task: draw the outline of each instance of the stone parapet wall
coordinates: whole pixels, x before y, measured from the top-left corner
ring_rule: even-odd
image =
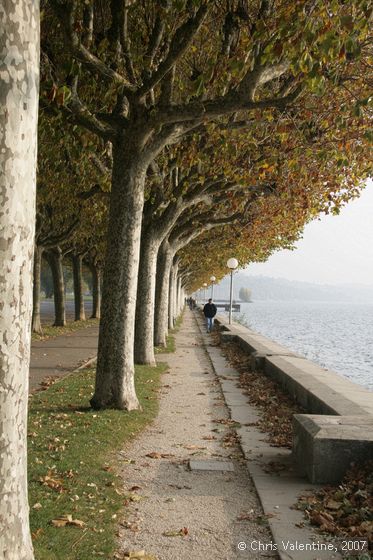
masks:
[[[221,330],[223,338],[235,340],[250,356],[253,368],[274,379],[282,388],[287,393],[306,410],[307,414],[294,415],[294,438],[293,455],[300,473],[304,474],[314,483],[334,483],[339,481],[352,462],[361,462],[365,460],[373,459],[373,393],[332,371],[327,370],[271,340],[237,323],[230,325],[227,318],[219,314],[215,319]]]

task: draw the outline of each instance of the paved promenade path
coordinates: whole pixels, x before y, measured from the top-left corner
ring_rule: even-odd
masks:
[[[87,327],[66,335],[59,336],[42,341],[33,341],[31,347],[31,360],[29,381],[30,385],[30,391],[37,389],[42,381],[47,377],[56,377],[61,376],[70,372],[78,367],[83,363],[96,356],[98,336],[98,327]]]
[[[126,510],[126,518],[120,522],[120,545],[123,552],[145,551],[160,560],[231,560],[239,558],[277,558],[276,553],[268,551],[239,553],[237,544],[242,541],[248,544],[253,541],[270,542],[271,537],[265,521],[261,524],[263,513],[244,461],[242,453],[234,438],[226,405],[194,315],[186,309],[182,326],[176,336],[176,353],[157,356],[157,360],[169,363],[169,371],[163,377],[159,414],[154,423],[120,454],[124,491],[138,497]],[[189,460],[199,461],[204,465],[210,461],[230,461],[233,471],[190,471]]]

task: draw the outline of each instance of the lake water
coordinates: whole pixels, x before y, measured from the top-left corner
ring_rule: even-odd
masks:
[[[260,333],[315,362],[327,369],[331,369],[357,383],[373,390],[373,304],[312,302],[264,301],[259,301],[252,303],[241,303],[241,313],[235,313],[234,318],[255,331]]]

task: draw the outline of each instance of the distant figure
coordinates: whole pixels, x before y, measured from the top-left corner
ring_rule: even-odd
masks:
[[[214,318],[217,312],[217,308],[216,308],[215,304],[212,303],[212,299],[210,298],[206,304],[204,305],[203,312],[206,319],[207,325],[207,333],[209,333],[212,331],[214,322]]]

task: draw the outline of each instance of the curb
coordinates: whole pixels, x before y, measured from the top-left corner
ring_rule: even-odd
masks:
[[[73,374],[90,367],[91,366],[97,362],[97,356],[94,356],[82,364],[78,367],[64,374],[55,377],[53,384],[54,385],[58,383],[67,378]],[[29,393],[29,397],[36,393],[42,392],[45,389],[40,385],[36,387]],[[48,377],[44,378],[45,379]]]

